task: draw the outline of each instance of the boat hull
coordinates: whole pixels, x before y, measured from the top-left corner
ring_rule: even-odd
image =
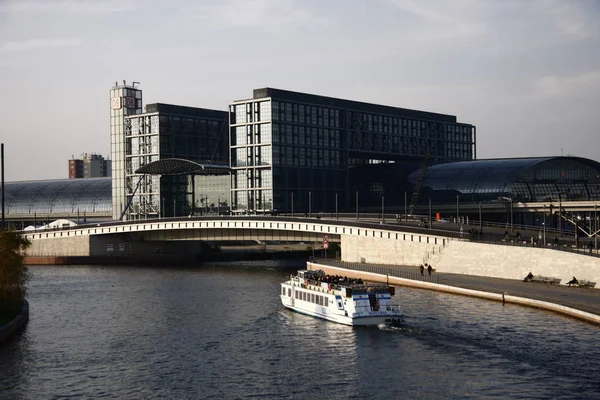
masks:
[[[281,296],[282,303],[285,307],[302,314],[350,326],[377,326],[381,325],[392,326],[397,326],[403,322],[403,315],[396,313],[389,313],[385,314],[381,313],[376,315],[362,315],[353,317],[334,313],[324,307],[321,307],[321,312],[295,306],[290,298]]]

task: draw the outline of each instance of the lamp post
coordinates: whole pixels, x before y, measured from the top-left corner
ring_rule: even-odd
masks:
[[[291,214],[293,218],[294,216],[294,194],[295,193],[291,192]]]
[[[561,192],[558,192],[559,198],[559,213],[558,217],[559,231],[559,235],[562,239],[562,199]]]
[[[545,203],[543,206],[543,244],[545,248],[546,246],[546,220]]]
[[[429,229],[433,228],[432,227],[432,205],[431,198],[429,198]]]
[[[356,217],[357,221],[359,218],[359,210],[358,206],[359,198],[359,193],[357,189],[356,194]]]
[[[338,220],[338,194],[336,191],[335,196],[335,206],[336,220]]]
[[[309,218],[311,218],[312,210],[312,193],[310,190],[308,194],[309,196],[308,195],[309,205]]]
[[[384,196],[382,196],[382,214],[381,212],[382,218],[380,219],[384,222],[385,222],[385,218],[384,205]]]
[[[404,210],[405,220],[406,222],[408,217],[407,214],[407,193],[405,190],[404,195]]]
[[[510,201],[510,216],[511,228],[511,232],[513,232],[513,200],[511,196]]]
[[[482,229],[482,206],[480,201],[479,206],[479,230],[481,233]]]
[[[459,224],[460,224],[459,219],[459,196],[457,193],[456,200],[457,200],[456,205],[456,223]]]

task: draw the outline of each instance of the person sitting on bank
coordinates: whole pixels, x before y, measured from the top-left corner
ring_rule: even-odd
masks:
[[[572,285],[578,285],[578,281],[574,275],[572,279],[572,280],[567,283],[569,287]]]
[[[527,276],[524,278],[523,282],[527,282],[531,280],[533,277],[532,273],[530,271]]]

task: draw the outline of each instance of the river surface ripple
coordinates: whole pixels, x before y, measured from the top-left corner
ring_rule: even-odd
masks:
[[[280,399],[395,399],[399,398],[456,399],[535,399],[600,398],[600,328],[544,311],[435,292],[400,288],[395,297],[406,313],[406,326],[400,329],[352,328],[298,314],[283,308],[279,299],[280,284],[294,269],[269,262],[230,265],[222,264],[194,268],[92,267],[31,267],[34,276],[29,290],[30,320],[25,331],[16,339],[0,346],[0,399],[118,398],[123,399],[238,399],[257,398]]]

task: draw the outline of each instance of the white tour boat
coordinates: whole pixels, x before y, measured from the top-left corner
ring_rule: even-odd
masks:
[[[398,326],[403,320],[403,315],[399,306],[392,303],[392,297],[395,293],[395,287],[384,284],[367,284],[358,279],[327,275],[323,271],[299,270],[296,275],[291,275],[289,280],[281,284],[281,301],[284,306],[301,313],[347,325],[356,326],[364,326],[382,325]]]

